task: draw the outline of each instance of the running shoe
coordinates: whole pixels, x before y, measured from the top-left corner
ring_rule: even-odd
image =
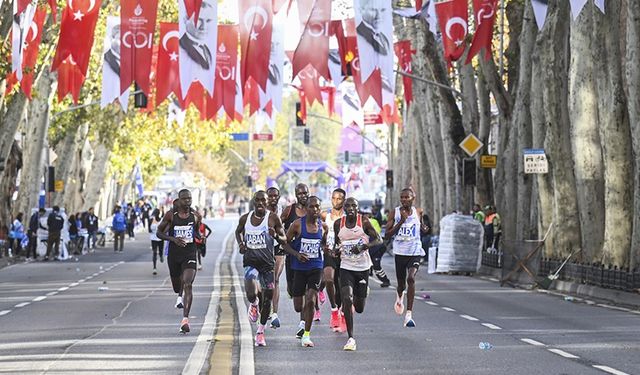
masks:
[[[157,271],[155,267],[153,270],[153,275],[157,275]]]
[[[272,317],[271,324],[271,328],[276,329],[280,327],[280,322],[278,317],[277,314],[273,314]]]
[[[185,306],[183,304],[183,300],[182,296],[178,296],[176,300],[175,307],[179,309],[181,309]]]
[[[180,324],[180,328],[179,332],[185,334],[189,332],[190,332],[189,321],[187,317],[183,318]]]
[[[326,293],[324,290],[321,290],[318,294],[318,298],[321,305],[323,305],[326,301],[327,298]]]
[[[404,326],[407,327],[411,328],[416,327],[416,325],[411,315],[407,314],[404,321]]]
[[[343,346],[343,350],[346,351],[356,351],[357,347],[356,342],[356,340],[352,337],[348,339],[347,343]]]
[[[252,303],[249,305],[248,312],[249,321],[253,323],[257,322],[259,314],[258,305],[259,307],[259,299],[255,305]]]
[[[338,309],[336,309],[331,311],[330,321],[329,323],[329,327],[333,329],[338,327],[339,325],[340,314]]]
[[[298,329],[296,333],[296,338],[301,339],[305,331],[305,324],[302,320],[299,325]]]
[[[160,256],[159,259],[162,264],[164,261],[164,260],[163,256]]]
[[[197,270],[202,270],[203,266],[202,268],[202,265],[198,265],[197,268]]]
[[[301,339],[301,346],[306,347],[314,347],[314,343],[311,341],[310,336],[303,336]]]
[[[387,277],[387,279],[383,280],[380,286],[382,287],[380,288],[386,288],[390,286],[390,281]]]
[[[255,346],[258,347],[265,347],[266,345],[265,336],[263,332],[259,333],[257,333],[255,337]]]
[[[321,311],[318,309],[319,310],[315,310],[313,320],[316,321],[320,321],[321,319]]]
[[[345,319],[344,313],[341,312],[340,317],[340,324],[338,328],[338,332],[344,333],[342,332],[347,332],[346,317]],[[352,315],[353,317],[353,312]]]

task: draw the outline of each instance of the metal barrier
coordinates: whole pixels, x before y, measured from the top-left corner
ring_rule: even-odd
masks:
[[[616,266],[609,265],[607,266],[597,263],[567,263],[563,269],[559,274],[558,279],[566,281],[570,281],[582,284],[591,285],[605,288],[629,291],[640,291],[640,269],[620,269]],[[553,270],[557,269],[562,260],[550,258],[543,258],[540,262],[540,267],[538,273],[539,276],[546,276]]]

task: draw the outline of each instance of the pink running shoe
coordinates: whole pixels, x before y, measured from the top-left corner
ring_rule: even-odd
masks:
[[[320,321],[321,319],[321,311],[319,310],[315,310],[313,320],[316,321]]]
[[[258,308],[259,304],[259,300],[258,303],[249,305],[248,314],[249,321],[253,323],[257,322],[259,314]]]
[[[326,293],[324,290],[321,290],[318,294],[318,299],[321,305],[323,305],[325,303],[327,298]]]
[[[329,325],[329,327],[333,329],[338,327],[339,326],[340,318],[339,310],[337,308],[336,310],[332,310],[331,313]]]
[[[263,332],[259,333],[257,333],[255,337],[255,346],[258,347],[265,347],[266,345],[265,336]]]
[[[337,331],[342,333],[347,332],[346,319],[343,313],[341,311],[340,318],[340,324]]]

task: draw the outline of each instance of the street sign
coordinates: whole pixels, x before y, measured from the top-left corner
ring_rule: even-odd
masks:
[[[469,157],[473,157],[483,146],[483,144],[476,136],[471,133],[458,145],[466,152]]]
[[[272,141],[273,139],[273,134],[269,133],[259,134],[255,133],[257,134],[253,134],[253,140],[258,141]]]
[[[480,160],[480,164],[481,168],[492,169],[492,168],[496,168],[497,164],[497,155],[481,155]]]
[[[231,133],[230,136],[233,141],[248,141],[249,139],[249,133]]]
[[[54,188],[55,192],[62,192],[64,189],[64,181],[62,180],[55,180]]]
[[[524,157],[524,174],[544,174],[548,173],[548,163],[544,149],[523,149]]]

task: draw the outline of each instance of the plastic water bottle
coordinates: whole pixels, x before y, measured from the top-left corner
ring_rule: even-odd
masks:
[[[485,350],[490,350],[493,346],[488,342],[480,342],[478,346],[480,349]]]
[[[110,289],[107,287],[99,287],[98,290],[102,292],[103,291],[107,291]]]

